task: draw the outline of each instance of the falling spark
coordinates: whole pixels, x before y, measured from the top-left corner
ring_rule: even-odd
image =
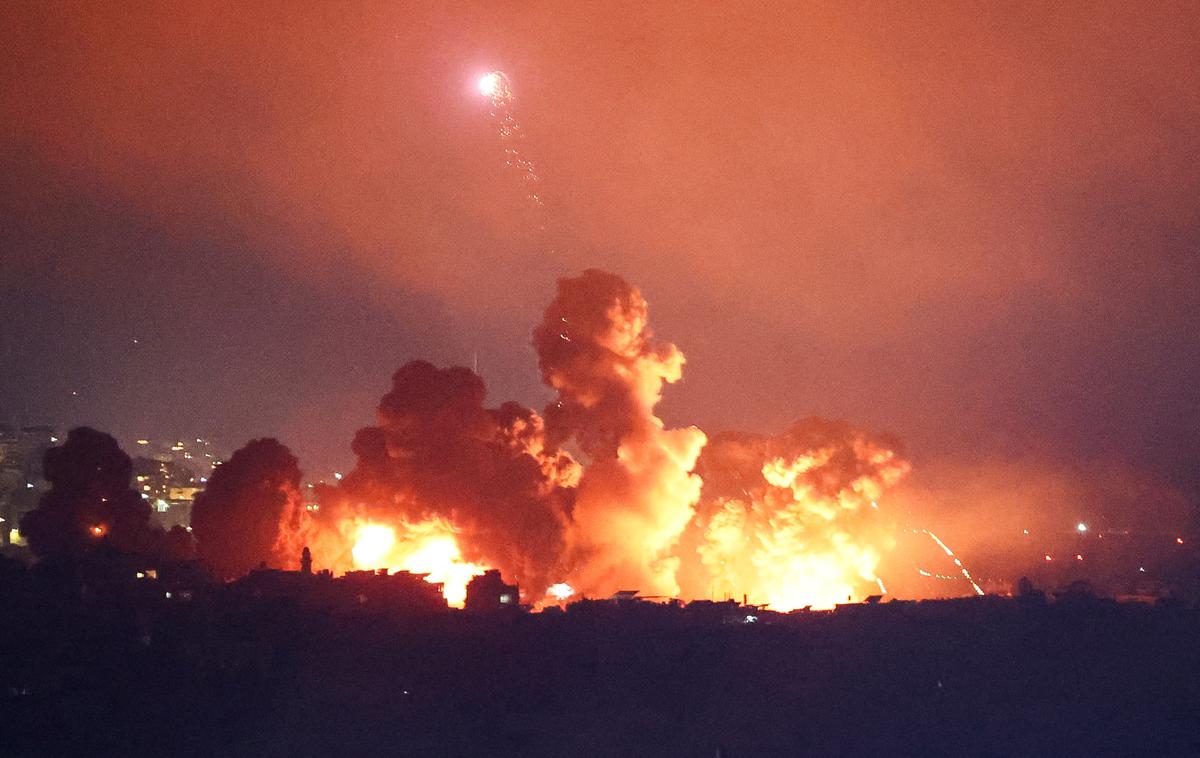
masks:
[[[479,93],[490,100],[492,106],[491,117],[498,124],[500,141],[503,147],[506,165],[517,172],[525,189],[527,197],[536,208],[544,205],[537,188],[541,178],[533,162],[525,156],[521,149],[524,138],[524,133],[515,115],[514,108],[514,98],[509,79],[503,71],[492,71],[480,77],[477,84]]]
[[[925,529],[924,531],[953,561],[960,570],[963,577],[970,583],[976,594],[981,596],[985,594],[981,588],[975,581],[966,567],[961,562],[950,548],[936,535],[932,531]]]

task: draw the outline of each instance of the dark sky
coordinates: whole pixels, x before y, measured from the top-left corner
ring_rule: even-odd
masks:
[[[898,434],[915,460],[1044,457],[1065,463],[1121,460],[1200,493],[1200,215],[1200,10],[1195,3],[831,3],[827,8],[724,4],[301,3],[9,3],[0,13],[4,31],[0,171],[0,416],[26,423],[93,424],[125,436],[209,435],[233,447],[256,435],[279,435],[315,474],[348,464],[351,433],[368,421],[393,369],[411,358],[479,366],[494,400],[546,403],[528,338],[560,277],[595,265],[618,272],[646,292],[657,334],[678,344],[690,359],[681,385],[669,389],[662,409],[668,423],[771,432],[812,413]],[[533,214],[503,167],[500,142],[474,81],[493,67],[510,75],[528,154],[542,173],[546,209]]]

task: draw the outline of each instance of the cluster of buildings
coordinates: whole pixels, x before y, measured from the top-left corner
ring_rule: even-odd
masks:
[[[424,614],[449,611],[442,584],[427,581],[427,575],[402,571],[351,571],[336,577],[328,570],[313,572],[311,552],[305,547],[301,557],[301,567],[297,572],[260,566],[229,586],[236,595],[260,601],[282,601],[313,610],[335,610],[366,609],[374,611]],[[470,614],[496,614],[522,611],[518,585],[504,583],[498,570],[488,570],[468,584],[464,611]]]
[[[48,488],[42,472],[42,463],[45,450],[59,442],[56,430],[49,426],[25,426],[19,427],[0,424],[0,547],[20,541],[18,526],[21,517],[36,506],[41,496]]]

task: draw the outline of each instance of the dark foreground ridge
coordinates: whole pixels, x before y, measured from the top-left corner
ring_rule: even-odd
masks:
[[[441,756],[1152,755],[1192,755],[1200,751],[1195,705],[1200,695],[1200,610],[1181,604],[1118,603],[1074,593],[1046,603],[1038,596],[850,606],[828,613],[768,614],[732,603],[696,603],[686,606],[588,600],[554,613],[466,612],[375,602],[368,575],[356,579],[355,602],[315,606],[247,584],[171,592],[162,577],[121,593],[47,570],[27,571],[5,563],[0,638],[0,755]]]

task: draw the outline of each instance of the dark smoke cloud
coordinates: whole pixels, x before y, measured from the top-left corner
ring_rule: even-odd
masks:
[[[536,593],[555,581],[549,576],[563,548],[563,532],[573,490],[559,485],[573,484],[577,466],[568,454],[545,446],[543,421],[536,412],[511,401],[493,409],[484,406],[486,391],[483,381],[468,369],[456,367],[442,369],[420,360],[402,366],[393,377],[392,389],[379,402],[376,425],[359,430],[352,445],[358,462],[339,487],[328,490],[322,500],[321,519],[330,529],[346,518],[371,518],[393,523],[403,519],[412,522],[436,515],[445,517],[462,532],[466,559],[485,560]]]
[[[149,505],[131,488],[132,462],[111,436],[87,427],[80,427],[70,431],[64,444],[47,450],[44,457],[44,476],[51,484],[51,490],[42,497],[38,506],[21,520],[20,529],[35,554],[42,559],[77,559],[97,545],[108,545],[123,552],[154,556],[161,549],[162,531],[152,524]]]
[[[289,557],[277,549],[282,531],[297,528],[301,503],[300,488],[301,472],[296,458],[287,447],[275,440],[267,438],[250,441],[214,470],[204,491],[197,496],[192,513],[193,532],[196,538],[198,556],[221,577],[232,578],[245,573],[264,562],[274,566],[288,562]]]

